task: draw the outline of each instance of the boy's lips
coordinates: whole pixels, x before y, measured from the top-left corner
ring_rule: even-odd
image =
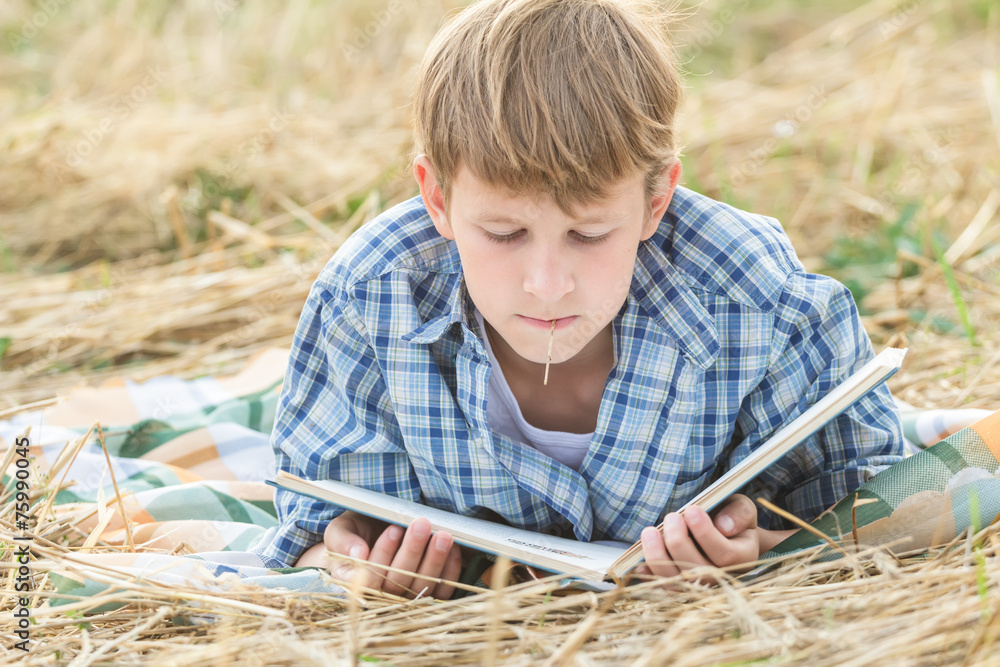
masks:
[[[518,315],[526,324],[546,330],[550,330],[552,325],[552,319],[543,320],[522,315]],[[558,318],[556,321],[556,330],[572,325],[578,316],[570,316],[568,317]]]

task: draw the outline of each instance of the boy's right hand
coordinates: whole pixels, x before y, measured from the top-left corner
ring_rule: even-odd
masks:
[[[460,549],[447,531],[439,531],[432,536],[430,522],[425,518],[417,518],[406,530],[352,511],[346,511],[330,522],[324,532],[324,545],[329,551],[366,560],[371,564],[386,565],[431,577],[456,581],[461,574],[462,558]],[[413,599],[426,587],[425,593],[439,599],[449,599],[455,590],[452,586],[381,569],[357,566],[341,561],[331,563],[331,575],[348,582],[355,574],[365,577],[362,586]]]

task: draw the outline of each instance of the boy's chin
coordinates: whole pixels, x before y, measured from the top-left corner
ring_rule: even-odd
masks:
[[[519,351],[515,350],[523,361],[533,363],[543,368],[548,362],[551,366],[555,366],[571,360],[576,356],[579,350],[569,351],[565,350],[557,352],[554,348],[553,350],[551,361],[549,363],[547,356],[544,352],[540,355],[536,353],[523,354]]]

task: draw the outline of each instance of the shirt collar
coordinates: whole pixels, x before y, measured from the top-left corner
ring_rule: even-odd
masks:
[[[452,290],[441,315],[433,317],[400,337],[401,340],[419,344],[429,344],[437,341],[450,329],[453,324],[461,322],[471,331],[475,331],[478,325],[474,320],[474,306],[468,294],[463,274],[459,272],[454,274],[456,285]]]
[[[671,263],[662,250],[654,241],[659,235],[655,235],[652,239],[640,243],[630,292],[651,320],[664,330],[675,342],[683,355],[691,362],[706,369],[712,366],[721,349],[715,321],[683,278],[681,272]]]
[[[670,263],[667,257],[654,241],[660,235],[655,235],[652,239],[641,242],[638,249],[629,298],[635,298],[647,317],[664,330],[676,343],[682,354],[691,362],[703,368],[711,367],[720,352],[720,344],[714,320],[683,279],[678,269]],[[437,341],[456,323],[463,323],[466,329],[475,332],[478,326],[474,321],[474,306],[468,294],[463,273],[455,273],[456,282],[442,314],[428,320],[399,338],[404,341],[420,344],[429,344]]]

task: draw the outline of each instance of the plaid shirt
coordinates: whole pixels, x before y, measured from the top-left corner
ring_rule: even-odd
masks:
[[[639,245],[630,293],[612,323],[617,363],[607,380],[590,449],[578,472],[533,449],[489,430],[486,407],[490,364],[465,286],[457,246],[437,233],[419,196],[395,206],[354,233],[323,268],[307,298],[295,334],[271,436],[278,468],[311,479],[335,479],[462,514],[503,521],[514,526],[583,540],[637,541],[643,528],[660,522],[875,355],[849,291],[833,278],[807,273],[777,220],[741,211],[678,186],[656,234]],[[884,383],[758,477],[742,492],[767,498],[809,521],[886,466],[901,459],[904,441],[897,407]],[[291,566],[344,508],[276,488],[275,501],[281,526],[254,550],[270,568]],[[760,526],[783,528],[781,520],[760,510]]]

